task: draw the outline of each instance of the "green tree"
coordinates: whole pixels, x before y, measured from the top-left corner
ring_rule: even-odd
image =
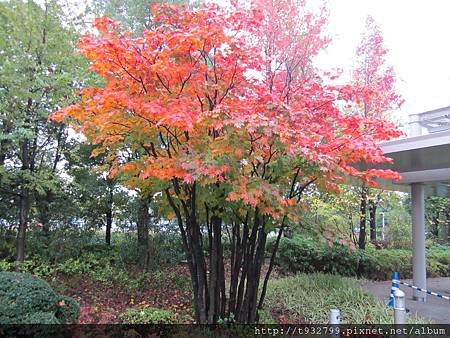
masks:
[[[445,197],[433,196],[429,196],[426,200],[426,218],[428,225],[428,229],[431,236],[435,239],[441,239],[444,237],[450,238],[450,199]]]
[[[153,24],[150,9],[150,3],[160,2],[176,4],[183,4],[193,6],[197,5],[200,1],[178,0],[164,0],[160,1],[150,0],[93,0],[87,10],[87,12],[96,16],[106,16],[118,21],[120,21],[126,30],[137,35],[141,33],[145,28],[149,28]]]
[[[70,153],[65,171],[72,179],[67,189],[66,197],[70,202],[73,207],[74,211],[68,221],[73,227],[81,223],[85,228],[94,229],[105,227],[105,244],[111,245],[111,236],[113,224],[121,220],[115,217],[129,208],[128,204],[133,204],[133,199],[130,195],[130,191],[122,187],[119,181],[107,176],[107,165],[103,156],[90,157],[90,155],[95,147],[87,144],[78,144],[74,150]],[[127,215],[131,219],[135,218],[131,215]]]
[[[63,15],[56,1],[45,1],[41,6],[32,1],[13,0],[0,3],[0,188],[4,197],[2,201],[10,204],[18,209],[16,252],[17,260],[22,261],[25,257],[25,243],[26,229],[32,218],[33,207],[37,206],[39,210],[37,218],[44,223],[44,227],[48,231],[49,217],[49,206],[53,200],[61,179],[58,174],[62,162],[69,131],[64,125],[48,120],[49,113],[74,100],[74,90],[82,85],[82,74],[85,74],[86,64],[83,58],[74,55],[74,43],[76,36],[67,23],[63,24]]]
[[[193,7],[198,5],[201,1],[177,0],[165,0],[161,1],[143,0],[94,0],[87,9],[88,13],[97,17],[106,16],[121,22],[121,25],[128,31],[136,35],[141,34],[145,28],[149,28],[155,24],[152,20],[152,16],[150,10],[150,4],[157,2],[161,2],[175,4],[182,4]],[[148,253],[151,249],[149,246],[150,207],[150,203],[152,199],[152,194],[151,189],[145,189],[137,188],[138,198],[138,205],[136,225],[137,225],[137,240],[139,255],[141,258],[141,265],[146,266],[148,259]],[[135,159],[142,155],[137,151],[132,154]]]

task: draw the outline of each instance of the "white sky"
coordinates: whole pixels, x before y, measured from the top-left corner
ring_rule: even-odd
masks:
[[[400,112],[403,117],[411,113],[417,113],[450,105],[450,1],[444,0],[328,0],[328,6],[330,13],[328,32],[333,40],[326,52],[320,56],[320,64],[336,67],[341,67],[347,70],[351,68],[356,49],[363,31],[367,15],[372,15],[381,29],[384,40],[384,46],[390,51],[386,57],[388,64],[393,66],[397,76],[397,85],[400,92],[406,100]]]
[[[388,64],[393,66],[397,76],[397,86],[405,101],[399,115],[400,119],[406,120],[408,114],[422,112],[450,105],[450,0],[326,0],[330,11],[328,34],[332,37],[332,42],[328,49],[318,58],[318,64],[328,68],[333,67],[343,68],[346,72],[351,70],[357,46],[361,37],[367,15],[372,15],[382,31],[385,46],[389,51],[386,58]],[[91,0],[65,0],[73,5],[83,5]],[[315,4],[319,0],[307,0],[311,4]],[[225,0],[215,0],[221,3]]]

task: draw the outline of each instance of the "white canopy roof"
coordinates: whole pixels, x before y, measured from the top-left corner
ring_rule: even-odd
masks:
[[[408,192],[410,183],[424,183],[427,187],[427,193],[442,196],[450,196],[450,121],[450,107],[447,107],[411,116],[411,129],[413,136],[382,143],[380,145],[386,155],[394,160],[394,164],[386,164],[378,166],[376,168],[391,169],[398,172],[402,175],[402,180],[398,182],[380,181],[381,184],[384,188]],[[429,133],[425,135],[418,135],[425,129]],[[436,123],[439,123],[439,128],[436,127]]]

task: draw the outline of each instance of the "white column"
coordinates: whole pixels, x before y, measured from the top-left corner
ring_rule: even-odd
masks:
[[[409,115],[409,135],[407,135],[411,137],[415,136],[419,136],[422,135],[422,128],[420,122],[420,115],[418,114],[413,114]]]
[[[424,185],[420,183],[413,183],[411,186],[412,219],[412,233],[413,255],[413,285],[417,286],[423,289],[426,289],[426,262],[425,239],[425,212],[424,189]],[[413,299],[420,301],[425,302],[426,298],[426,294],[413,289]]]

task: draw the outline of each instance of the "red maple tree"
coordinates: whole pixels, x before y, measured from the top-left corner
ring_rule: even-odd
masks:
[[[356,52],[356,66],[353,72],[352,83],[355,88],[363,95],[362,101],[355,103],[352,109],[353,113],[375,121],[383,121],[389,117],[392,112],[400,108],[404,101],[397,91],[395,84],[395,74],[392,66],[387,66],[385,57],[388,51],[383,45],[383,38],[380,29],[371,16],[367,16],[365,30]],[[372,241],[376,241],[376,214],[377,204],[380,199],[380,193],[374,193],[364,182],[361,186],[360,199],[360,217],[358,245],[360,249],[365,249],[366,239],[366,234],[367,212],[369,213],[370,233],[370,237]]]
[[[275,253],[283,228],[298,221],[301,210],[300,198],[304,190],[313,183],[323,189],[334,189],[350,175],[372,184],[375,177],[398,178],[395,172],[379,170],[360,171],[351,165],[362,161],[378,163],[388,161],[376,143],[400,135],[393,125],[384,119],[346,113],[345,109],[364,100],[367,92],[354,85],[326,85],[312,64],[313,57],[329,42],[322,29],[326,21],[326,11],[308,12],[304,1],[286,0],[279,2],[260,0],[242,6],[236,2],[226,8],[210,5],[194,10],[182,6],[158,5],[152,7],[154,25],[137,38],[122,30],[120,24],[107,18],[97,19],[95,25],[100,34],[84,36],[80,41],[80,50],[91,62],[91,69],[106,80],[104,87],[83,89],[80,102],[54,113],[53,119],[69,121],[97,145],[96,154],[105,152],[113,168],[110,175],[119,175],[126,184],[135,187],[145,185],[162,195],[172,214],[177,220],[186,253],[192,280],[196,320],[200,323],[214,323],[221,318],[244,322],[257,322],[257,309],[262,307]],[[267,234],[277,228],[278,235],[271,262],[260,293],[260,280]],[[231,243],[231,274],[226,293],[223,242],[226,235]]]

